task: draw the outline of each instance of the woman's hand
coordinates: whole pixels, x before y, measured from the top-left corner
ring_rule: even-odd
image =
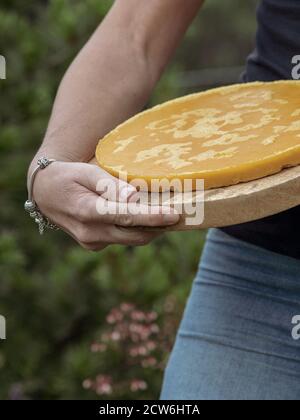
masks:
[[[136,192],[134,187],[113,177],[95,165],[82,163],[60,162],[55,162],[37,174],[34,185],[34,198],[42,213],[68,233],[83,247],[90,250],[100,250],[111,244],[136,245],[145,245],[158,236],[157,232],[147,232],[140,230],[127,230],[121,227],[146,226],[165,226],[177,223],[180,217],[176,214],[163,214],[164,208],[155,209],[157,214],[150,214],[150,209],[144,206],[142,214],[133,215],[130,211],[130,206],[135,206],[135,203],[127,203]],[[119,214],[121,211],[107,212],[107,208],[111,203],[118,211],[128,206],[128,211],[124,214]],[[97,185],[108,186],[107,190],[97,191]],[[111,191],[117,191],[117,199],[111,195]]]

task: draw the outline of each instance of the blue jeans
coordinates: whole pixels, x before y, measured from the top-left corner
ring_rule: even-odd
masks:
[[[300,260],[276,254],[234,238],[217,229],[212,229],[209,233],[198,273],[196,277],[165,374],[161,399],[204,400],[300,400],[300,341],[292,337],[292,331],[295,327],[292,323],[293,316],[300,315]]]

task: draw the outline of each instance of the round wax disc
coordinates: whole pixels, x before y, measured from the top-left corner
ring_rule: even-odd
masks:
[[[228,186],[264,177],[279,172],[284,168],[300,164],[300,83],[296,81],[279,81],[268,83],[257,83],[242,84],[215,89],[191,95],[167,102],[137,115],[119,126],[100,140],[96,152],[96,157],[99,165],[112,175],[131,181],[138,179],[145,180],[151,190],[158,180],[194,180],[192,189],[195,189],[195,180],[204,179],[205,189]]]

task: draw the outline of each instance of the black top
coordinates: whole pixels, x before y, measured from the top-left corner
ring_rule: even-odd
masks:
[[[262,0],[257,11],[258,28],[256,42],[256,50],[248,57],[246,70],[242,77],[243,82],[262,81],[271,81],[281,79],[291,79],[300,78],[300,69],[293,57],[300,56],[300,0]],[[235,237],[276,252],[300,259],[300,206],[279,214],[256,221],[224,228],[225,232]]]

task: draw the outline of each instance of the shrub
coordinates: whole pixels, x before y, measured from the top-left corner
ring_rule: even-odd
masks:
[[[44,134],[57,86],[70,61],[105,15],[112,1],[101,0],[37,0],[29,2],[24,0],[2,0],[0,15],[0,53],[7,59],[7,80],[0,82],[1,114],[0,137],[0,230],[0,314],[7,318],[7,340],[0,343],[0,399],[74,399],[103,398],[107,396],[95,394],[92,389],[98,390],[98,384],[107,389],[112,385],[112,397],[129,398],[141,397],[154,398],[159,394],[162,370],[195,272],[205,236],[200,232],[170,234],[157,240],[149,246],[137,249],[112,247],[99,254],[90,253],[83,250],[61,232],[49,233],[40,239],[33,223],[23,211],[23,204],[26,198],[26,169]],[[229,65],[240,56],[237,49],[227,57],[228,50],[219,34],[223,24],[232,35],[241,20],[232,18],[240,14],[237,0],[228,0],[222,9],[231,19],[225,19],[214,13],[220,2],[213,0],[205,15],[206,23],[217,17],[219,24],[207,24],[207,35],[198,23],[189,31],[186,46],[179,51],[174,63],[154,94],[151,104],[185,93],[179,86],[178,70],[193,69],[200,65]],[[133,341],[127,337],[125,355],[119,350],[124,341],[102,343],[102,338],[123,324],[108,324],[104,320],[123,308],[122,302],[129,302],[133,307],[127,316],[157,314],[162,337],[153,331],[149,341],[154,342],[156,347],[147,357],[132,357]],[[92,349],[101,349],[103,344],[114,351],[91,353],[90,346],[93,341]],[[205,37],[201,52],[196,41],[199,35]],[[176,303],[171,313],[165,313],[169,301]],[[126,374],[121,369],[122,356],[125,358]],[[240,6],[244,17],[248,17],[246,6]],[[142,328],[147,321],[133,321]],[[210,47],[212,43],[217,46],[215,50]]]

